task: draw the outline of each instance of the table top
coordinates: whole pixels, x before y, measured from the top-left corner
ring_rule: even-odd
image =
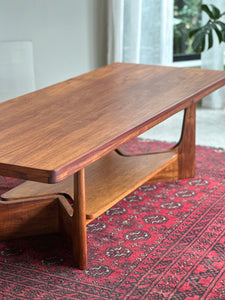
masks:
[[[225,84],[225,72],[199,69],[181,68],[133,64],[115,63],[54,85],[14,99],[0,103],[0,175],[9,176],[43,182],[54,183],[62,180],[113,150],[131,138],[137,136],[165,119],[171,115],[187,107]]]

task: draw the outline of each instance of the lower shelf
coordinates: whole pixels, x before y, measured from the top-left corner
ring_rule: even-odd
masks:
[[[172,152],[159,153],[140,156],[133,156],[127,157],[120,155],[116,152],[113,152],[95,162],[86,168],[85,172],[86,186],[86,213],[87,223],[100,215],[145,182],[149,180],[177,159],[177,155]],[[61,182],[56,184],[47,184],[28,181],[2,195],[2,199],[7,201],[21,199],[60,194],[67,194],[73,197],[73,178],[72,176]]]

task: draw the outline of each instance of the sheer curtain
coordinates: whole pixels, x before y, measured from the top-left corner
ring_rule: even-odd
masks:
[[[173,60],[173,0],[108,0],[108,63],[117,62],[126,62],[152,64],[156,64],[171,65]]]
[[[214,45],[212,49],[204,51],[201,56],[202,68],[218,70],[223,70],[224,68],[224,49],[225,51],[224,43],[219,45],[218,41],[217,36],[214,35]],[[204,98],[202,102],[202,106],[204,107],[216,109],[221,109],[225,107],[225,88],[223,88],[218,90],[212,94]],[[223,12],[225,11],[225,1],[223,0],[204,0],[203,3],[209,5],[209,4],[213,4],[216,6]],[[203,14],[203,21],[204,25],[208,20],[208,16],[204,13]],[[223,17],[223,22],[225,22],[225,17]]]

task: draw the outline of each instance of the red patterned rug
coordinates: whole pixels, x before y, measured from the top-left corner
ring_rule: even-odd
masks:
[[[57,235],[53,235],[0,242],[0,299],[157,299],[195,299],[225,299],[225,202],[225,151],[216,149],[197,146],[196,151],[196,177],[192,179],[147,185],[142,186],[104,214],[88,225],[88,256],[89,266],[87,270],[83,271],[73,268],[71,254],[62,238]],[[127,144],[126,148],[137,151],[147,151],[152,147],[152,143],[141,140]],[[4,192],[19,182],[18,180],[0,177],[0,193]],[[163,144],[154,142],[153,147]]]

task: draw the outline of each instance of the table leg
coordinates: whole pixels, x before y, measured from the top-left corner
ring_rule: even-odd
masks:
[[[194,103],[185,109],[184,113],[183,124],[182,128],[181,137],[178,143],[172,148],[167,150],[161,151],[155,151],[147,153],[128,154],[121,148],[117,149],[117,151],[120,155],[129,157],[134,156],[153,155],[157,153],[162,153],[171,152],[177,154],[177,158],[171,163],[163,168],[155,175],[151,179],[147,181],[149,183],[163,181],[182,179],[194,177],[195,173],[195,141],[196,119],[196,104]]]
[[[82,169],[75,174],[74,175],[74,209],[72,219],[72,241],[73,253],[75,261],[78,265],[80,269],[86,269],[87,265],[87,247],[86,224],[86,208],[85,185],[85,171],[86,170]]]
[[[6,201],[0,201],[0,239],[8,239],[40,234],[46,234],[56,232],[62,232],[69,241],[72,242],[72,248],[74,260],[80,269],[86,269],[87,265],[87,249],[86,226],[86,208],[85,185],[85,173],[83,168],[74,175],[74,202],[73,209],[65,197],[58,195],[53,195],[16,200]]]
[[[187,178],[194,177],[195,173],[195,141],[196,119],[196,104],[192,104],[192,105],[185,109],[182,132],[181,138],[178,144],[174,149],[177,151],[178,155],[178,175],[179,179],[183,179]]]
[[[154,182],[161,181],[182,179],[191,178],[195,176],[195,142],[196,120],[196,104],[194,103],[185,109],[184,114],[182,130],[181,137],[179,141],[170,151],[177,153],[177,160],[161,171],[148,182]]]

